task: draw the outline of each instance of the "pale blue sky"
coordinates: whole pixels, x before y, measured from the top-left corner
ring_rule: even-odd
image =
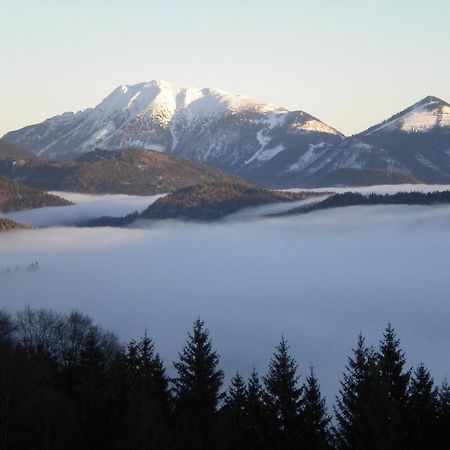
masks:
[[[186,0],[95,0],[0,0],[2,23],[0,34],[0,101],[0,134],[66,111],[83,109],[95,105],[118,85],[160,79],[196,86],[212,86],[257,97],[288,108],[305,110],[347,134],[362,130],[429,94],[450,100],[450,0],[277,0],[230,0],[226,1]]]

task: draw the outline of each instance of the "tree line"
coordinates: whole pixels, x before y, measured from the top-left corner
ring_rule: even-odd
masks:
[[[277,214],[278,216],[294,214],[302,214],[314,211],[319,210],[351,206],[397,205],[425,205],[450,204],[450,191],[444,191],[422,192],[414,191],[412,192],[398,192],[394,194],[378,194],[374,193],[366,194],[355,192],[336,193],[319,202],[300,206],[286,212]]]
[[[203,320],[196,320],[173,368],[174,376],[170,378],[151,338],[145,333],[141,339],[122,345],[116,336],[93,324],[90,318],[76,311],[63,315],[48,310],[27,308],[13,316],[0,312],[0,449],[86,450],[117,449],[192,449],[201,450],[256,449],[261,450],[309,449],[450,449],[450,388],[446,381],[437,387],[423,363],[413,370],[406,367],[405,357],[394,329],[388,324],[377,349],[367,345],[361,334],[349,357],[332,412],[328,410],[313,367],[301,378],[297,363],[290,353],[287,341],[283,337],[276,347],[266,373],[261,377],[255,368],[247,381],[237,372],[232,378],[228,387],[224,388],[224,374],[219,365],[219,356],[215,349]]]

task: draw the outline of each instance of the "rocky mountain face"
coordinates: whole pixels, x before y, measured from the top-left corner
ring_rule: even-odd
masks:
[[[344,169],[351,169],[360,171],[368,171],[381,170],[391,174],[395,174],[394,179],[402,178],[430,183],[450,183],[450,104],[431,96],[425,98],[403,111],[357,135],[345,139],[339,144],[328,148],[320,158],[308,167],[303,175],[305,182],[311,185],[320,185],[326,183]],[[341,184],[351,184],[351,177],[347,182]],[[354,176],[359,173],[355,171]]]
[[[303,111],[290,111],[253,98],[216,89],[185,87],[162,81],[153,81],[130,86],[120,86],[94,108],[75,113],[67,113],[49,119],[41,123],[8,133],[5,138],[40,156],[52,159],[74,159],[98,147],[113,150],[128,148],[150,149],[209,164],[236,174],[246,175],[251,178],[253,172],[264,166],[276,156],[283,155],[283,160],[290,161],[300,152],[312,145],[318,148],[326,144],[339,143],[343,137],[339,132]]]
[[[412,182],[421,181],[431,183],[450,182],[450,105],[435,97],[427,97],[398,114],[360,134],[346,138],[340,133],[304,111],[290,111],[256,99],[216,89],[181,86],[162,81],[152,81],[130,86],[120,86],[96,107],[75,113],[67,113],[7,134],[7,139],[38,155],[52,159],[75,159],[99,147],[107,149],[141,149],[154,150],[214,166],[260,185],[282,188],[289,187]]]

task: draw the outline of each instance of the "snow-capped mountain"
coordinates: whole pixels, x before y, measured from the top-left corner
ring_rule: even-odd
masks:
[[[216,89],[186,87],[163,81],[152,81],[147,83],[119,87],[94,108],[75,113],[66,113],[49,119],[41,123],[8,133],[5,138],[43,157],[59,159],[72,159],[96,148],[115,149],[133,148],[150,149],[173,154],[188,159],[211,164],[234,173],[251,173],[253,169],[264,165],[276,156],[291,152],[295,153],[304,145],[340,142],[342,134],[301,110],[293,112],[253,98]]]
[[[361,133],[345,139],[336,145],[310,146],[297,162],[285,168],[279,175],[283,183],[291,184],[296,182],[300,185],[318,186],[333,183],[345,184],[362,183],[361,174],[371,177],[375,175],[379,177],[385,171],[388,180],[394,180],[391,174],[399,174],[399,180],[405,177],[430,183],[450,182],[450,104],[433,96],[429,96],[401,112]],[[353,182],[352,177],[356,178]]]
[[[163,81],[152,81],[129,86],[120,86],[94,108],[75,113],[66,113],[49,119],[41,123],[8,133],[6,139],[44,157],[56,159],[73,159],[96,148],[113,149],[150,149],[169,153],[187,159],[212,165],[262,185],[281,187],[359,184],[390,182],[406,182],[420,180],[431,183],[450,182],[450,105],[442,100],[429,96],[383,122],[359,134],[346,138],[336,130],[305,112],[288,110],[253,98],[216,89],[187,87]]]

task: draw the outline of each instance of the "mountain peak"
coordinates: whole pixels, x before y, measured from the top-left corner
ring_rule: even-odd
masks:
[[[95,107],[73,114],[57,116],[28,128],[11,132],[6,135],[11,141],[30,149],[35,153],[46,157],[67,159],[75,158],[98,147],[113,150],[128,148],[150,149],[177,155],[199,162],[207,162],[237,174],[241,167],[248,171],[250,167],[262,166],[275,157],[283,161],[281,153],[285,152],[285,158],[296,161],[299,149],[303,149],[309,145],[339,141],[343,138],[340,133],[309,114],[301,111],[291,111],[256,98],[215,88],[201,87],[191,87],[163,80],[155,80],[120,85]]]
[[[400,131],[409,133],[422,132],[426,132],[436,128],[450,127],[450,104],[437,97],[429,95],[407,108],[392,116],[388,119],[372,127],[360,134],[365,136],[375,134],[379,132]]]
[[[443,100],[435,96],[429,95],[411,106],[411,108],[417,106],[429,106],[427,105],[434,106],[449,106],[449,104]]]

